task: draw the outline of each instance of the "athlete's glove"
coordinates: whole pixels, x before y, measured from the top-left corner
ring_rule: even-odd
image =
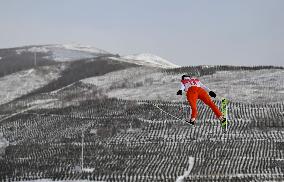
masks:
[[[210,96],[215,98],[216,96],[216,94],[212,91],[210,91],[209,94]]]
[[[177,95],[182,95],[182,90],[179,90],[177,93]]]

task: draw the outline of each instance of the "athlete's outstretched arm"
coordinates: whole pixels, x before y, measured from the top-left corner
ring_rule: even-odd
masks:
[[[199,85],[208,92],[209,92],[209,94],[210,96],[215,98],[216,96],[216,94],[203,84],[199,81]]]
[[[182,91],[185,91],[185,87],[183,83],[181,83],[181,86],[179,91],[178,89],[177,95],[182,95]]]
[[[201,87],[202,88],[208,92],[210,92],[210,89],[204,85],[204,84],[199,81],[199,84]]]
[[[180,90],[185,91],[185,85],[182,83],[181,82]]]

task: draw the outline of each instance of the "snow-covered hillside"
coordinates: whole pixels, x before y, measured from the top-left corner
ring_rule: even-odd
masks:
[[[123,56],[119,58],[116,58],[112,57],[112,59],[122,61],[134,63],[140,65],[155,67],[166,68],[175,68],[179,67],[179,66],[172,63],[158,56],[152,54],[144,53],[143,54],[139,54]]]
[[[173,101],[177,101],[181,98],[176,95],[176,93],[180,85],[180,75],[171,75],[163,73],[156,69],[150,69],[133,68],[114,72],[102,76],[89,78],[82,80],[82,82],[96,85],[101,89],[110,97],[115,97],[125,99],[160,100]],[[200,80],[211,89],[219,96],[228,98],[233,101],[249,103],[282,102],[284,101],[284,71],[277,69],[273,70],[244,71],[219,71],[212,75],[204,76],[200,77]]]
[[[30,92],[47,84],[51,81],[59,77],[62,70],[66,68],[63,66],[58,65],[54,66],[48,66],[40,67],[36,69],[31,69],[22,71],[9,75],[0,78],[0,104],[2,104],[11,101],[16,98],[24,95]]]
[[[86,45],[74,44],[57,44],[53,45],[46,45],[32,46],[30,47],[17,49],[16,52],[17,54],[21,54],[24,52],[30,52],[45,53],[49,53],[49,56],[46,56],[47,59],[51,59],[52,60],[61,62],[66,61],[71,61],[80,59],[91,58],[101,55],[110,54],[109,52],[90,46]]]
[[[144,80],[148,78],[154,80],[153,77],[155,77],[154,73],[157,72],[158,75],[155,75],[157,76],[160,74],[158,69],[157,68],[145,67],[139,68],[141,67],[133,67],[135,68],[130,68],[122,70],[116,71],[100,76],[92,77],[81,80],[83,83],[96,85],[99,89],[103,89],[105,91],[110,91],[113,89],[119,89],[124,87],[133,88],[137,86],[138,85],[145,85],[146,83]]]
[[[107,52],[90,46],[86,46],[70,44],[64,45],[54,45],[32,46],[24,47],[17,49],[15,48],[16,53],[20,55],[24,52],[29,52],[50,53],[43,56],[51,56],[53,60],[60,61],[76,60],[84,58],[93,58],[97,55],[104,55],[102,61],[111,59],[141,65],[144,67],[130,68],[118,71],[111,72],[101,76],[91,77],[90,78],[82,77],[78,79],[87,78],[80,81],[89,84],[95,85],[110,97],[115,97],[125,99],[142,99],[176,101],[180,99],[176,95],[179,85],[180,75],[168,74],[161,71],[161,68],[174,68],[180,67],[164,59],[152,54],[142,54],[123,56],[115,56]],[[254,71],[220,71],[210,75],[200,77],[201,81],[214,91],[218,96],[222,96],[238,102],[262,103],[265,102],[283,102],[284,95],[284,71],[280,69],[263,69]],[[60,70],[57,66],[52,67],[56,69],[47,70],[45,75],[39,76],[40,72],[32,69],[15,73],[1,78],[0,81],[0,104],[7,102],[15,98],[27,93],[48,83],[59,76]],[[103,69],[110,66],[108,65],[103,68],[98,69]],[[206,68],[210,66],[203,66]]]

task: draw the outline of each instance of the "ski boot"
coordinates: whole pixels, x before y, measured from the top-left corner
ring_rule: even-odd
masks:
[[[187,123],[188,123],[194,126],[195,124],[195,118],[193,118],[189,120],[185,120],[186,122]]]

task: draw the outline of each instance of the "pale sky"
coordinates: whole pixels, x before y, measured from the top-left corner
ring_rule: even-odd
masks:
[[[72,43],[91,45],[104,50],[122,55],[141,53],[153,53],[179,65],[218,65],[222,64],[231,65],[284,65],[284,0],[163,0],[45,0],[0,0],[0,48],[39,44]]]

